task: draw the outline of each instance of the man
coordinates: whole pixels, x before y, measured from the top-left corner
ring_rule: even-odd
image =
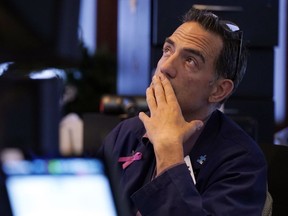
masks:
[[[131,209],[131,215],[166,215],[193,215],[197,216],[206,215],[261,215],[266,195],[266,165],[264,157],[256,143],[242,130],[218,109],[236,89],[246,70],[246,53],[242,43],[242,33],[235,24],[221,20],[215,15],[209,12],[192,9],[184,16],[184,21],[164,43],[162,56],[158,63],[151,85],[147,88],[146,97],[150,112],[149,114],[141,112],[138,117],[132,118],[122,122],[108,135],[101,150],[102,154],[111,161],[111,165],[120,168],[120,182],[123,193],[128,199]]]

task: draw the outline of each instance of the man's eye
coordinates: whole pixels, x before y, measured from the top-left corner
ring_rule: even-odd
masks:
[[[194,59],[191,57],[189,57],[185,60],[189,63],[195,63]]]
[[[196,59],[192,57],[187,57],[186,60],[187,65],[190,67],[197,67],[198,65],[198,63]]]
[[[162,51],[163,51],[163,54],[167,54],[165,55],[170,54],[171,50],[169,47],[164,47]]]

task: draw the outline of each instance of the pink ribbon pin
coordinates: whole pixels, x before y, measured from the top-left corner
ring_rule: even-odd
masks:
[[[120,157],[118,161],[119,162],[124,162],[124,164],[122,166],[123,169],[127,168],[129,165],[135,161],[140,160],[142,157],[142,153],[140,152],[136,152],[134,155],[125,157]]]

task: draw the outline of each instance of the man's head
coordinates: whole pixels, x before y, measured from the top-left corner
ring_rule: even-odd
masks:
[[[194,21],[200,24],[203,28],[216,34],[220,35],[223,41],[223,48],[216,62],[216,74],[220,77],[231,79],[234,83],[234,87],[233,91],[236,90],[244,75],[246,70],[247,64],[247,52],[242,42],[243,38],[243,33],[237,25],[229,21],[222,20],[217,16],[210,12],[199,10],[192,8],[184,15],[183,19],[183,23],[188,22]]]
[[[203,119],[229,97],[239,82],[238,80],[242,79],[246,65],[242,66],[244,61],[242,59],[237,63],[240,42],[238,33],[229,29],[224,22],[219,20],[219,18],[211,13],[195,10],[191,10],[184,16],[184,23],[177,28],[173,34],[166,39],[163,48],[163,54],[157,65],[156,74],[163,73],[170,81],[175,93],[183,114],[186,120],[197,119]],[[240,70],[243,75],[238,75]],[[238,66],[239,70],[235,70]]]

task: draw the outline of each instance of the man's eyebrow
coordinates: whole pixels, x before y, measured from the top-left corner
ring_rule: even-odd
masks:
[[[184,51],[187,52],[191,53],[197,56],[201,59],[203,63],[205,63],[205,59],[203,55],[200,51],[194,49],[188,48],[184,48]]]
[[[187,52],[191,53],[199,57],[200,57],[200,58],[203,62],[204,63],[205,63],[205,59],[203,55],[200,51],[194,49],[188,48],[184,48],[184,51]],[[165,43],[170,43],[168,44],[174,45],[175,43],[174,41],[169,38],[166,38],[165,41]]]
[[[169,38],[168,37],[165,39],[165,43],[170,43],[168,44],[174,45],[174,41],[173,41]]]

